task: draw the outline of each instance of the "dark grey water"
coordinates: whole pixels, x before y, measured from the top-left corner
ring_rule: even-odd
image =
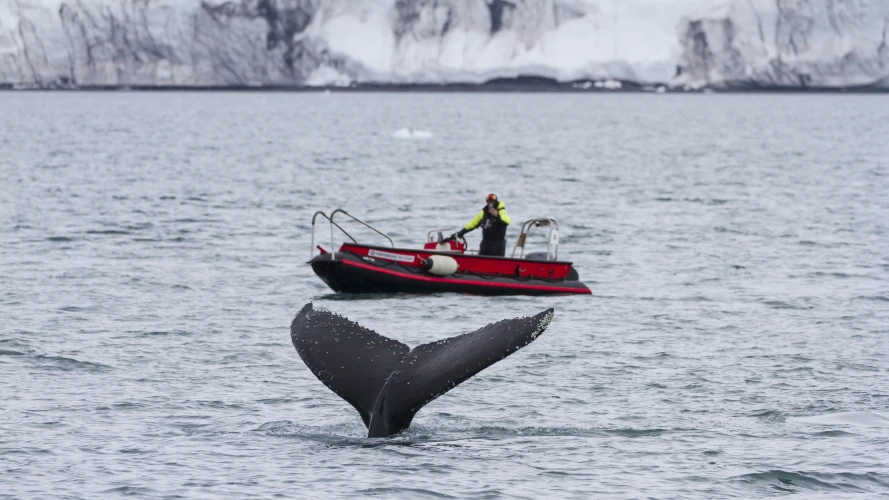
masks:
[[[544,497],[694,498],[889,494],[889,106],[882,96],[746,95],[599,95],[179,93],[0,93],[0,496],[23,498],[393,497],[539,498]],[[554,215],[563,226],[562,250],[574,260],[593,297],[510,298],[387,296],[352,301],[331,295],[306,264],[312,211],[343,206],[385,230],[403,245],[419,245],[430,228],[461,226],[477,211],[489,190],[499,194],[515,220]],[[479,328],[488,322],[556,308],[554,323],[537,341],[422,409],[408,432],[393,439],[367,440],[357,413],[315,379],[295,353],[287,330],[294,313],[309,300],[411,345]],[[429,130],[429,139],[404,139],[392,135],[404,126]]]

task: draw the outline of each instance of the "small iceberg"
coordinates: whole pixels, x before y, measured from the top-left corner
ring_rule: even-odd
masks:
[[[602,81],[596,81],[594,84],[596,88],[610,90],[617,90],[622,89],[623,86],[621,82],[613,79],[610,79]]]
[[[429,139],[433,137],[433,135],[430,131],[422,129],[408,128],[402,128],[397,130],[393,133],[393,137],[400,139]]]

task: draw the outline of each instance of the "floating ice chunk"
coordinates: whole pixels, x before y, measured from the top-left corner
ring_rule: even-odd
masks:
[[[595,87],[597,88],[611,90],[617,90],[622,88],[622,84],[619,80],[607,79],[609,80],[597,81],[595,83]]]
[[[400,139],[429,139],[433,137],[433,135],[430,131],[422,129],[408,128],[402,128],[397,130],[393,133],[393,137]]]

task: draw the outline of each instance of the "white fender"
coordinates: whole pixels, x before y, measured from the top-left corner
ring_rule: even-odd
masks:
[[[450,257],[435,255],[436,256],[431,256],[425,261],[424,268],[429,273],[440,276],[445,276],[453,274],[458,270],[459,266],[456,260]]]

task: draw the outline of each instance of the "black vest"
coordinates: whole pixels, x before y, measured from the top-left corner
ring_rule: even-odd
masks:
[[[506,232],[509,225],[502,221],[497,217],[491,216],[488,210],[488,206],[487,205],[482,209],[483,217],[479,225],[482,230],[483,236],[483,240],[494,241],[498,241],[505,240]],[[499,201],[498,203],[498,210],[499,208]]]

